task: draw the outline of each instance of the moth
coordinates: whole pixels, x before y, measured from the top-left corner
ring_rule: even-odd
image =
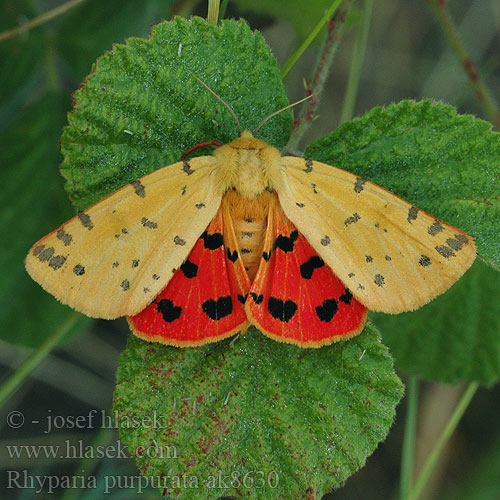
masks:
[[[381,187],[351,173],[314,160],[282,155],[278,150],[246,131],[233,141],[216,149],[212,155],[185,159],[137,179],[82,212],[36,243],[26,257],[26,268],[31,277],[63,303],[91,317],[109,319],[126,316],[133,332],[143,339],[176,346],[195,346],[216,341],[246,330],[252,324],[272,339],[305,347],[318,347],[358,334],[364,327],[368,310],[396,313],[414,310],[448,289],[470,267],[476,256],[475,242],[466,233],[437,219]]]

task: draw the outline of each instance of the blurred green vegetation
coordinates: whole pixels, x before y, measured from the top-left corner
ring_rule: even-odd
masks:
[[[0,361],[4,381],[42,340],[47,338],[71,313],[33,283],[24,272],[23,260],[32,243],[75,213],[67,201],[58,167],[61,162],[59,142],[66,113],[72,108],[69,97],[92,70],[95,58],[130,36],[148,37],[151,25],[176,14],[206,14],[206,3],[187,0],[110,0],[106,2],[86,0],[49,22],[0,43],[0,88],[1,202],[0,228],[3,245],[0,255],[0,318],[2,327]],[[116,447],[117,432],[87,423],[80,428],[64,427],[47,432],[47,417],[85,416],[94,410],[110,412],[118,356],[124,348],[128,330],[123,321],[111,322],[95,321],[50,354],[0,410],[0,457],[2,499],[31,499],[34,490],[7,489],[10,471],[27,469],[30,474],[96,477],[98,488],[57,490],[50,498],[79,499],[103,498],[107,480],[111,490],[105,498],[130,498],[137,490],[138,482],[109,484],[110,477],[131,477],[139,475],[133,459],[75,459],[10,457],[5,446],[16,444],[64,445],[68,443],[93,447],[104,444]],[[454,105],[460,112],[488,118],[468,77],[434,17],[427,1],[386,0],[375,3],[354,114],[359,116],[374,107],[408,98],[419,99],[429,97]],[[454,500],[498,500],[500,485],[500,430],[498,423],[500,400],[498,386],[479,391],[446,451],[423,498]],[[229,1],[226,17],[246,17],[253,29],[261,29],[275,56],[282,66],[321,14],[327,2],[315,2],[310,7],[299,0],[285,2]],[[500,3],[496,0],[452,0],[447,5],[470,56],[495,99],[500,100]],[[397,499],[401,443],[406,403],[401,404],[392,430],[362,470],[347,481],[345,487],[327,496],[328,500]],[[338,125],[356,37],[355,25],[342,39],[319,111],[319,116],[303,141],[303,146],[335,129]],[[428,451],[457,400],[457,387],[422,384],[417,450],[417,468]],[[58,0],[0,0],[0,33],[20,25],[64,3]],[[291,102],[303,96],[303,79],[311,79],[318,49],[315,45],[308,49],[285,80]],[[499,314],[492,313],[487,326],[493,342],[500,337]],[[8,425],[6,418],[14,410],[25,414],[25,425],[15,429]],[[140,498],[159,498],[157,491],[149,490]],[[363,3],[354,2],[358,11]]]

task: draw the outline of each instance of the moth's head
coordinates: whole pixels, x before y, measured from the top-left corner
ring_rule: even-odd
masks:
[[[263,141],[254,137],[254,135],[250,131],[246,130],[237,138],[230,143],[229,142],[229,146],[235,149],[254,150],[260,150],[269,147],[269,145]]]

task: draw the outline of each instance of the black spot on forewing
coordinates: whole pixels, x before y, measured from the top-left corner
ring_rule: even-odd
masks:
[[[224,296],[216,300],[212,299],[205,301],[202,305],[202,309],[209,318],[216,321],[231,314],[233,309],[233,305],[231,296]]]
[[[64,228],[62,228],[58,230],[56,234],[57,238],[63,242],[65,246],[69,246],[71,244],[72,240],[72,236],[68,233],[66,232]]]
[[[443,246],[436,246],[435,249],[439,254],[446,258],[449,258],[455,256],[455,254],[451,248],[447,246],[441,245]]]
[[[199,266],[188,260],[186,260],[180,267],[180,268],[183,273],[185,277],[191,279],[197,276],[197,271],[198,273]]]
[[[138,267],[140,260],[138,259],[133,259],[132,262],[132,268]]]
[[[143,185],[140,180],[136,180],[132,182],[131,181],[131,186],[132,186],[136,194],[140,197],[144,198],[146,195],[145,191],[145,187]]]
[[[175,236],[173,239],[175,245],[182,246],[184,246],[186,242],[181,238],[179,236]]]
[[[392,260],[391,256],[387,255],[386,254],[385,259],[386,261],[390,261]]]
[[[48,247],[50,248],[45,248],[43,251],[38,254],[38,260],[41,262],[46,262],[51,259],[54,255],[55,249],[54,251],[54,247]]]
[[[161,277],[157,274],[153,274],[152,277],[154,280],[159,280],[160,278]]]
[[[419,263],[422,267],[426,267],[430,265],[431,263],[431,261],[429,257],[425,255],[421,255],[420,260],[419,258]]]
[[[85,274],[85,268],[81,264],[77,264],[73,269],[73,273],[78,276],[81,276]]]
[[[330,244],[330,240],[329,236],[325,235],[325,237],[320,241],[323,246],[328,246]]]
[[[45,245],[41,245],[35,249],[34,253],[42,263],[50,260],[53,257],[55,250],[53,247],[45,248]]]
[[[270,313],[274,318],[279,320],[283,322],[287,322],[293,317],[296,312],[298,308],[297,304],[290,300],[283,301],[283,300],[273,297],[269,297],[268,304],[268,309]]]
[[[49,262],[49,267],[54,268],[52,269],[57,270],[61,268],[65,262],[67,258],[61,255],[59,255],[51,258]]]
[[[315,270],[324,266],[324,261],[318,256],[313,256],[307,260],[307,261],[300,265],[300,271],[302,278],[307,279],[311,279]]]
[[[190,175],[194,173],[194,170],[192,170],[191,165],[190,165],[188,160],[183,160],[183,171],[188,175]]]
[[[113,261],[112,268],[117,268],[119,266],[119,262],[118,261],[115,261],[114,263]]]
[[[166,322],[171,323],[176,320],[181,316],[182,310],[181,306],[175,306],[171,300],[167,299],[161,299],[157,304],[157,311],[162,314],[163,318]]]
[[[318,192],[316,188],[317,187],[315,183],[312,183],[311,185],[313,189],[314,194],[318,194]]]
[[[158,226],[159,225],[155,222],[149,220],[145,217],[144,216],[141,220],[141,224],[145,227],[149,228],[150,229],[156,229]]]
[[[343,302],[348,305],[350,304],[353,297],[353,296],[349,289],[346,288],[344,294],[340,296],[338,300],[339,302]]]
[[[439,220],[435,220],[433,224],[428,228],[428,234],[431,234],[429,235],[434,236],[444,230],[444,228]]]
[[[254,292],[250,292],[250,295],[254,301],[257,305],[261,304],[263,301],[264,297],[262,294],[258,295]]]
[[[354,189],[356,193],[360,193],[364,189],[364,185],[366,182],[367,181],[359,177],[357,177],[354,185]]]
[[[369,263],[373,262],[373,257],[369,255],[366,255],[365,258],[366,258],[366,262]]]
[[[185,195],[187,188],[186,184],[185,186],[183,186],[181,193],[181,195]]]
[[[234,263],[237,259],[238,257],[238,253],[236,250],[232,252],[230,252],[232,251],[228,248],[226,252],[227,256],[230,261]]]
[[[385,280],[383,276],[380,274],[376,274],[374,278],[374,282],[380,287],[381,287],[385,284]]]
[[[358,213],[354,213],[352,216],[348,217],[345,221],[345,225],[349,225],[350,224],[355,223],[361,219],[361,218]]]
[[[125,291],[129,290],[130,286],[130,284],[129,280],[126,279],[122,281],[121,286],[124,291]]]
[[[302,208],[305,206],[303,203],[296,202],[297,207]]]
[[[80,212],[78,215],[78,218],[83,226],[84,227],[88,229],[89,231],[93,229],[93,224],[89,215],[84,212]]]
[[[312,163],[313,165],[313,160],[307,159],[305,159],[305,167],[304,172],[309,173],[313,170]]]
[[[417,207],[411,206],[408,212],[407,220],[411,225],[412,221],[413,221],[417,219],[418,211]]]
[[[216,233],[210,234],[205,231],[200,237],[204,242],[204,248],[211,250],[215,250],[223,245],[223,235],[220,233]]]
[[[279,235],[276,239],[274,243],[274,249],[280,248],[284,253],[290,252],[294,250],[294,244],[298,237],[298,231],[294,230],[289,236]]]
[[[466,236],[462,234],[456,234],[454,238],[448,238],[446,241],[449,247],[456,251],[460,251],[463,246],[463,245],[468,244],[468,240]]]
[[[338,305],[336,299],[328,299],[324,301],[322,305],[316,307],[315,309],[319,320],[325,322],[330,322],[336,314],[338,309]]]
[[[201,202],[199,203],[198,203],[194,206],[198,209],[206,208],[204,207],[206,206],[205,203]]]

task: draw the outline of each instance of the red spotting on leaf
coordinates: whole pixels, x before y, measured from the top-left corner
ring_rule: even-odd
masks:
[[[231,225],[223,225],[223,212],[220,210],[207,229],[197,241],[188,258],[176,272],[164,290],[158,295],[153,303],[136,315],[128,318],[132,331],[143,339],[178,346],[195,346],[229,337],[238,331],[246,329],[248,322],[243,304],[250,285],[248,278],[244,282],[236,276],[237,269],[228,259],[224,244],[223,227],[231,229]]]
[[[320,346],[358,334],[365,325],[367,309],[353,297],[350,292],[318,255],[303,236],[285,216],[278,203],[270,208],[263,260],[251,288],[246,306],[246,310],[251,323],[273,339],[306,347]]]

